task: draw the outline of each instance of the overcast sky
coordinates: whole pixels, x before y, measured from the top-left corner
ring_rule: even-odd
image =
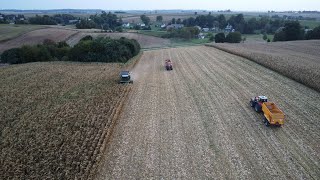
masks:
[[[268,0],[264,1],[260,0],[1,0],[0,9],[70,9],[92,9],[115,10],[142,10],[177,9],[192,9],[215,10],[223,10],[228,9],[235,10],[248,11],[285,10],[320,10],[320,0]]]

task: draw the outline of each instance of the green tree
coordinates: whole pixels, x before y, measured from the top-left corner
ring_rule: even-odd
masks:
[[[223,33],[219,33],[215,35],[215,42],[218,43],[224,43],[225,41],[225,34]]]
[[[266,33],[264,33],[263,36],[263,40],[267,40],[268,38]]]
[[[156,19],[156,21],[161,22],[163,21],[163,16],[159,15],[161,16],[157,16]]]
[[[145,15],[141,15],[140,18],[145,25],[148,26],[150,22],[150,18]]]
[[[222,14],[220,14],[217,18],[217,19],[219,23],[219,29],[224,29],[226,27],[227,23],[225,16]]]
[[[176,19],[174,18],[172,18],[171,22],[172,24],[176,24]]]
[[[320,39],[320,26],[317,27],[312,30],[307,32],[306,37],[307,41],[309,39]]]
[[[231,43],[240,43],[242,39],[241,37],[241,33],[239,32],[230,32],[226,37],[226,42]]]
[[[286,41],[296,40],[300,40],[303,39],[303,33],[304,33],[302,28],[299,22],[300,21],[290,21],[285,23],[284,31],[286,35]]]

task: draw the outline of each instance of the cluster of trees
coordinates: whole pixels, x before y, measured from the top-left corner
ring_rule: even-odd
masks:
[[[17,24],[26,24],[27,22],[25,20],[25,16],[21,14],[18,15],[10,14],[9,15],[3,14],[0,13],[0,24],[10,24],[8,23],[13,22]]]
[[[300,25],[299,21],[287,21],[284,26],[284,27],[278,29],[274,36],[273,42],[274,41],[285,41],[300,40],[307,39],[305,40],[314,39],[320,39],[320,26],[317,27],[312,30],[311,30],[306,33],[305,34],[304,28]]]
[[[82,29],[86,29],[97,28],[107,30],[115,30],[121,28],[122,24],[122,19],[117,17],[117,15],[115,14],[110,13],[112,12],[107,13],[104,11],[102,11],[102,13],[98,15],[99,14],[92,15],[88,18],[90,19],[83,19],[78,23],[76,25],[77,28]]]
[[[200,31],[198,28],[194,27],[184,27],[180,29],[170,29],[169,33],[166,34],[161,37],[166,38],[179,38],[187,40],[194,38],[198,35],[199,35]]]
[[[124,38],[121,38],[117,40],[108,38],[102,38],[94,39],[88,35],[80,41],[75,47],[70,47],[66,42],[62,42],[56,43],[51,40],[45,40],[42,45],[28,46],[24,46],[20,48],[15,48],[7,50],[1,54],[1,63],[18,64],[23,63],[34,62],[57,61],[69,61],[92,62],[127,62],[131,58],[136,55],[140,52],[140,44],[136,40]]]
[[[69,24],[69,20],[77,20],[77,18],[69,14],[58,14],[51,16],[45,15],[41,16],[37,15],[33,17],[28,18],[28,19],[23,16],[25,15],[5,15],[4,14],[3,19],[0,19],[0,23],[6,23],[13,22],[16,24],[28,24],[47,25],[68,24]]]
[[[57,25],[57,23],[54,18],[54,17],[46,15],[41,16],[37,15],[34,17],[32,17],[28,19],[30,24],[46,25]]]
[[[140,51],[140,45],[137,41],[133,39],[128,39],[123,37],[119,39],[102,38],[85,40],[80,41],[76,46],[71,49],[69,55],[69,59],[73,61],[88,62],[118,62],[125,63],[131,58],[137,55]]]
[[[312,39],[320,39],[320,26],[319,26],[315,28],[314,29],[307,32],[305,36],[305,39],[309,40]]]
[[[150,18],[145,15],[141,15],[140,18],[145,25],[148,26],[150,23]]]
[[[208,15],[202,15],[198,16],[195,18],[191,17],[182,21],[182,25],[183,24],[188,27],[195,26],[199,26],[203,28],[214,28],[223,29],[229,24],[237,31],[238,31],[243,34],[252,34],[256,31],[264,32],[269,33],[274,33],[276,30],[284,25],[285,21],[284,19],[274,19],[274,20],[268,17],[262,17],[258,19],[256,18],[251,18],[247,20],[245,20],[243,14],[233,15],[228,19],[222,14],[217,16],[214,16],[210,14]]]
[[[215,42],[218,43],[222,43],[226,42],[231,43],[240,43],[242,39],[241,34],[240,32],[231,32],[227,34],[227,35],[226,37],[224,33],[219,33],[215,35]]]
[[[20,48],[15,48],[7,50],[1,54],[1,62],[4,63],[16,64],[32,62],[38,61],[36,62],[51,61],[66,60],[68,54],[70,50],[71,49],[67,43],[63,42],[55,43],[54,41],[50,40],[45,40],[42,45],[28,46],[24,46]]]

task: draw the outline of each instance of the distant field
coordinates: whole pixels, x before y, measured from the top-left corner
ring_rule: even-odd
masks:
[[[28,32],[20,36],[5,42],[0,42],[0,53],[8,49],[19,47],[23,45],[33,45],[42,43],[44,39],[49,39],[53,40],[57,42],[60,41],[64,41],[68,39],[71,36],[77,33],[79,31],[57,28],[47,28],[45,29],[39,29]]]
[[[42,63],[31,63],[20,65],[14,65],[0,68],[0,106],[0,163],[0,180],[9,178],[18,179],[87,179],[93,175],[100,161],[115,123],[121,111],[123,102],[132,87],[117,83],[119,71],[123,68],[132,68],[134,60],[124,66],[117,64],[95,63],[70,63],[66,62]]]
[[[320,40],[310,40],[308,41],[297,41],[283,42],[261,43],[242,43],[236,44],[220,43],[210,44],[212,46],[230,53],[241,56],[254,61],[277,72],[297,81],[310,87],[320,92]]]
[[[4,24],[0,24],[0,42],[12,39],[17,37],[28,32],[39,29],[46,28],[46,26],[36,25],[16,25]]]
[[[313,21],[301,20],[299,21],[301,25],[301,26],[305,27],[303,26],[308,26],[309,28],[314,29],[316,27],[320,26],[320,21]]]

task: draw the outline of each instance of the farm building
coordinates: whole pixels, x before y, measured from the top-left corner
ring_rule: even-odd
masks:
[[[167,26],[167,30],[172,29],[180,29],[184,27],[184,25],[182,24],[172,24]]]
[[[225,29],[225,32],[234,32],[235,31],[232,26],[233,25],[228,24]]]

